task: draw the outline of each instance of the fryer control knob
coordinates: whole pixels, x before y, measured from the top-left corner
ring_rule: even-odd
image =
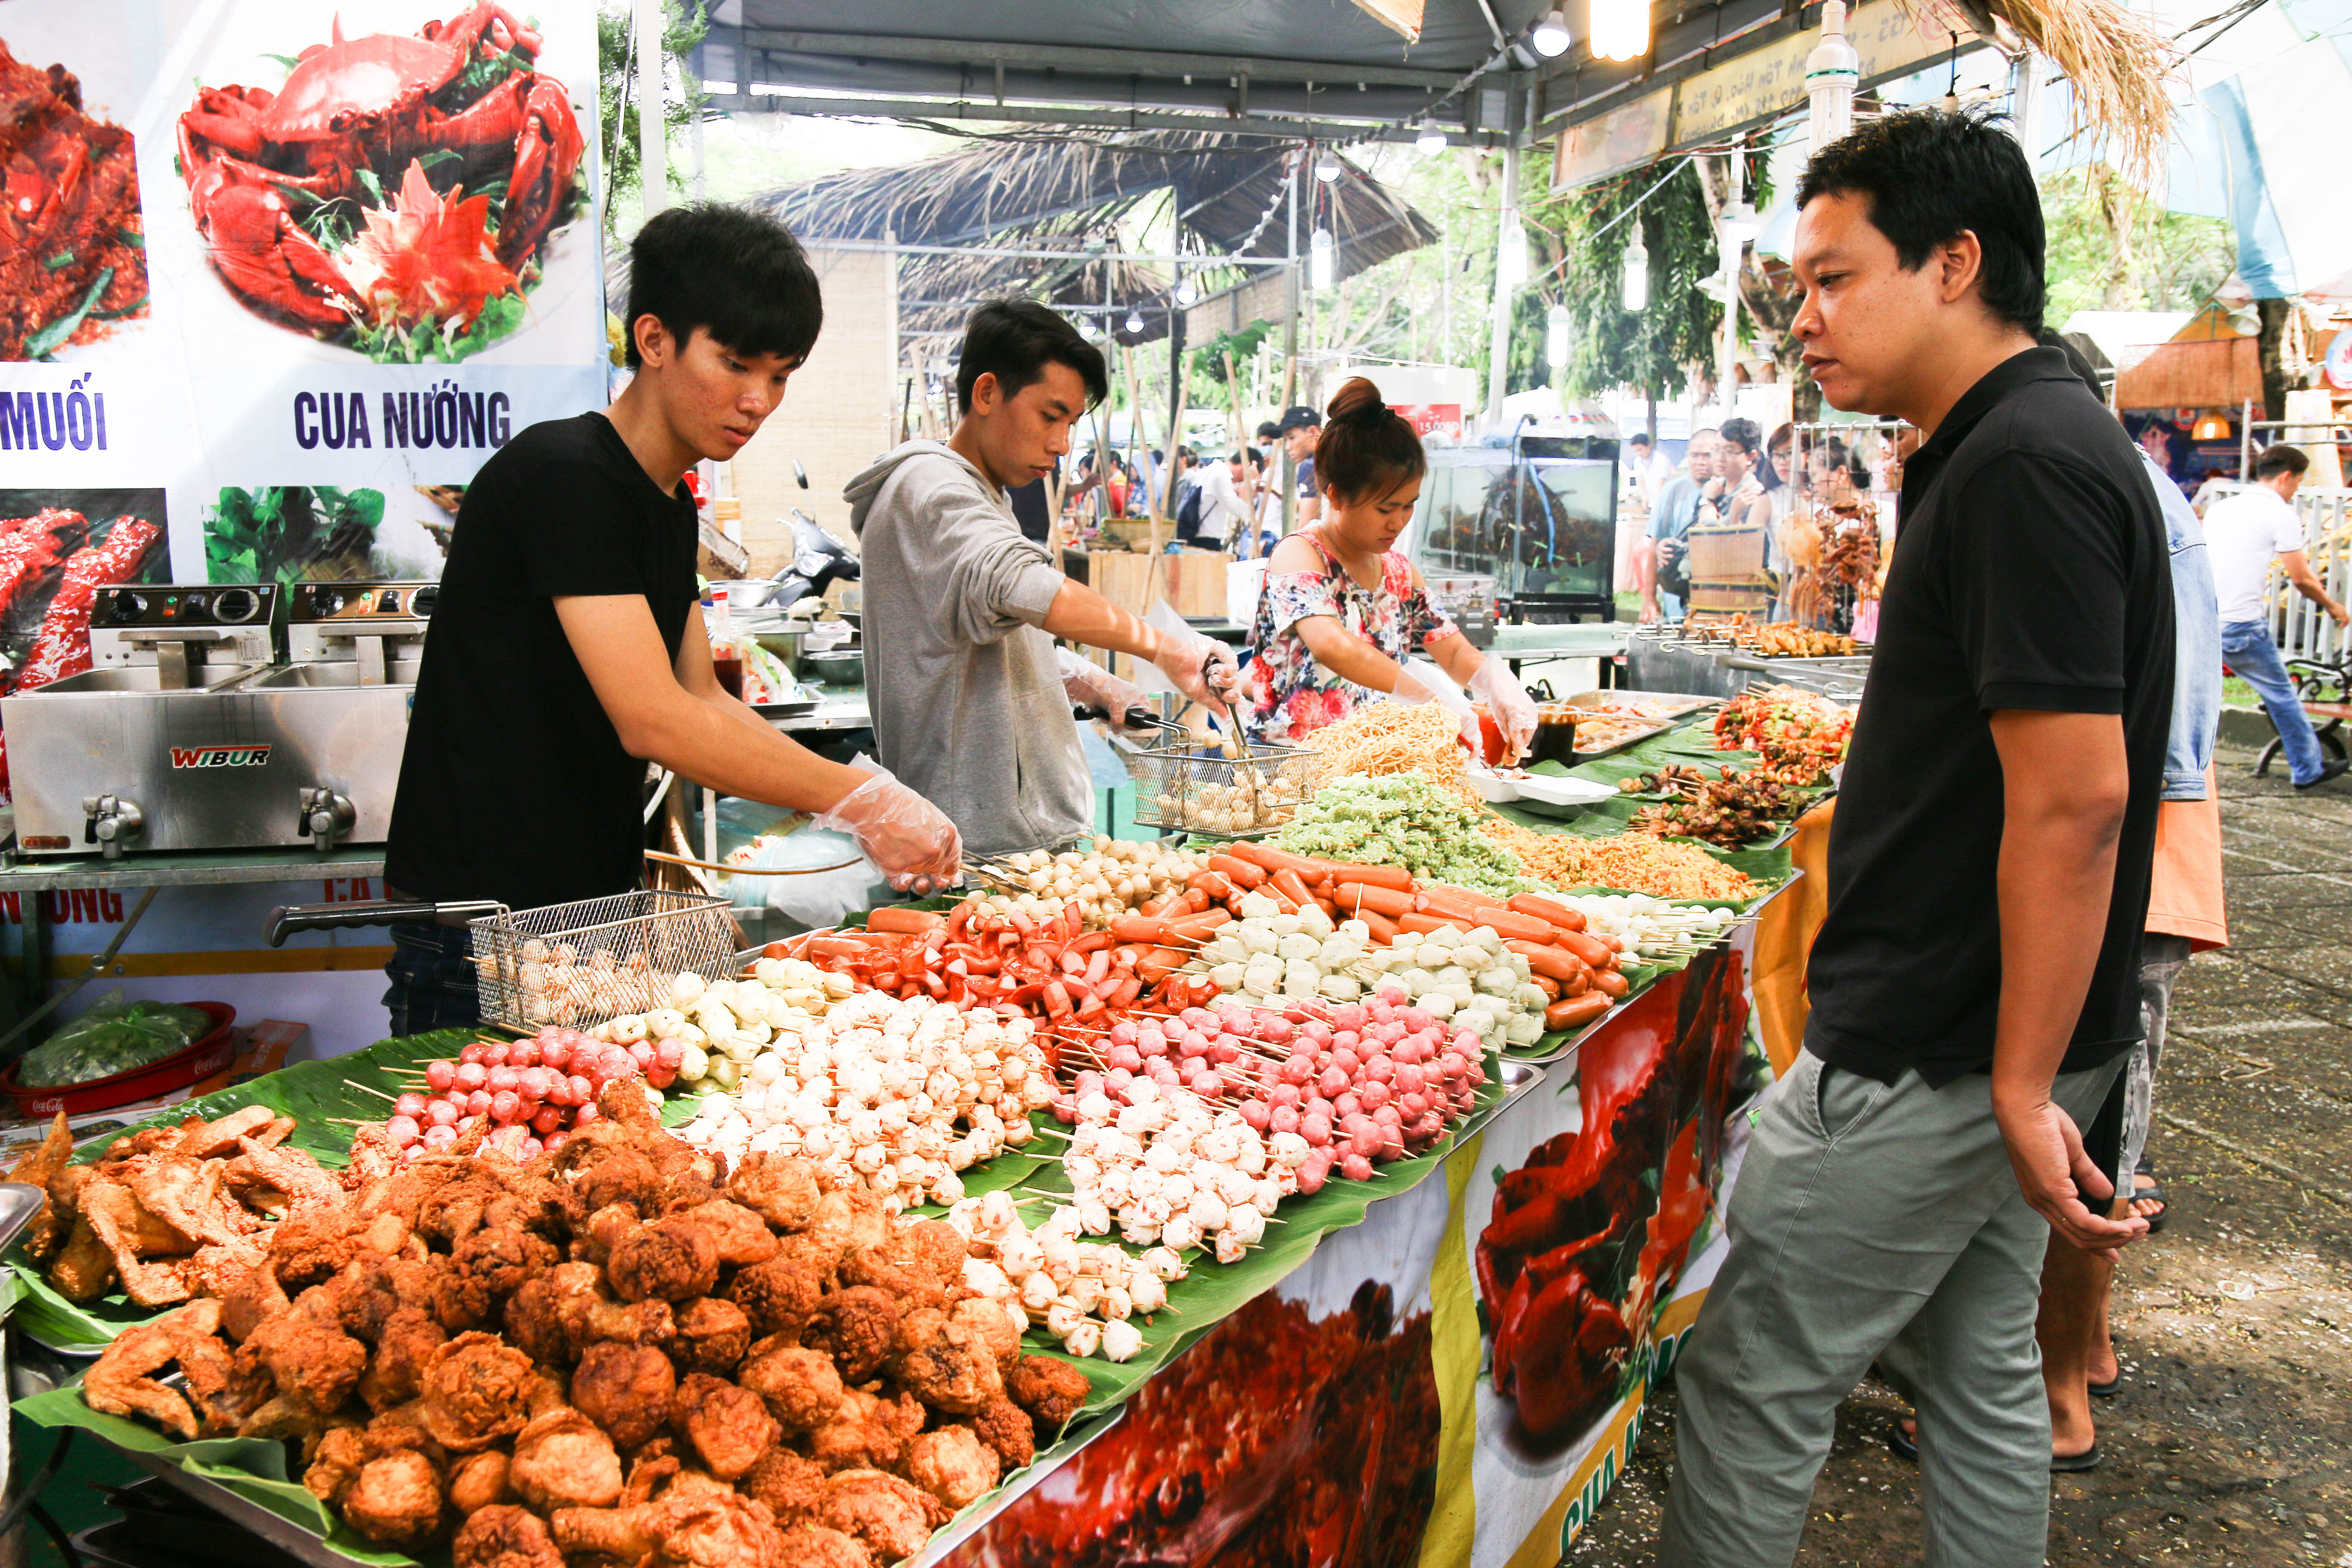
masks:
[[[437,597],[437,585],[428,584],[415,590],[410,600],[410,613],[413,617],[430,618]]]
[[[260,597],[254,590],[244,588],[231,588],[221,592],[215,597],[214,607],[215,618],[223,624],[241,624],[252,620],[260,609]]]
[[[124,592],[112,595],[109,618],[119,624],[134,624],[142,620],[148,613],[149,605],[146,596],[139,593]]]

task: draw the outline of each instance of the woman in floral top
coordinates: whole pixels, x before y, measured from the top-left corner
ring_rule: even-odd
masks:
[[[1253,743],[1303,743],[1316,731],[1382,696],[1409,705],[1438,697],[1465,715],[1465,734],[1477,745],[1477,721],[1458,690],[1431,691],[1404,661],[1424,652],[1451,678],[1484,698],[1515,755],[1524,752],[1535,728],[1535,706],[1502,660],[1487,658],[1430,604],[1421,574],[1392,546],[1411,519],[1427,462],[1411,424],[1387,407],[1373,383],[1356,377],[1334,397],[1314,458],[1325,501],[1323,518],[1283,540],[1271,556],[1254,625],[1243,692],[1245,726]]]

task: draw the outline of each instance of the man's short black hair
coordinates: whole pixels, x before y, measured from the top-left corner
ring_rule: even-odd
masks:
[[[1628,445],[1646,447],[1653,445],[1653,438],[1646,431],[1637,431],[1628,437]]]
[[[667,209],[648,221],[632,242],[625,352],[630,368],[641,365],[634,324],[646,314],[655,316],[683,348],[698,329],[739,356],[773,355],[795,363],[804,360],[817,340],[824,321],[820,283],[801,246],[782,223],[766,213],[719,203],[700,203]]]
[[[1743,417],[1735,417],[1726,421],[1717,433],[1720,439],[1745,453],[1753,454],[1759,450],[1761,445],[1762,432],[1756,421]]]
[[[2263,449],[2254,460],[2254,476],[2257,480],[2266,480],[2282,474],[2302,475],[2308,469],[2310,459],[2299,447],[2282,444],[2275,444]]]
[[[2023,150],[1998,115],[1922,108],[1886,115],[1820,149],[1808,162],[1796,194],[1800,209],[1817,196],[1859,194],[1867,200],[1871,223],[1891,242],[1904,268],[1916,270],[1936,247],[1966,231],[1976,234],[1982,254],[1979,289],[1984,304],[1996,317],[2030,334],[2040,332],[2046,303],[2044,224],[2038,188]]]
[[[999,300],[982,305],[969,320],[955,380],[959,411],[969,413],[979,377],[994,374],[1002,395],[1009,398],[1044,379],[1046,365],[1058,363],[1076,372],[1087,388],[1089,407],[1108,396],[1109,385],[1105,357],[1059,313],[1034,300]]]
[[[1270,441],[1278,437],[1281,433],[1280,426],[1273,420],[1260,422],[1255,432],[1255,437],[1258,440]]]

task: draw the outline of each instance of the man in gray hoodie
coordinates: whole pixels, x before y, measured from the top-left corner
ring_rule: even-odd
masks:
[[[908,440],[858,475],[844,490],[861,544],[866,679],[881,763],[946,813],[971,849],[993,855],[1036,848],[1093,827],[1095,798],[1071,710],[1073,695],[1123,714],[1142,694],[1080,658],[1056,653],[1055,637],[1131,655],[1155,664],[1181,692],[1220,712],[1237,675],[1230,650],[1201,634],[1169,635],[1064,575],[1045,545],[1024,537],[1004,492],[1045,475],[1070,448],[1070,426],[1108,391],[1104,358],[1059,315],[1034,301],[995,301],[979,309],[969,322],[956,380],[961,419],[949,441]]]

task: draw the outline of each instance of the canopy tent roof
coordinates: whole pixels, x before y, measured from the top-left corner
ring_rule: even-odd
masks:
[[[1171,191],[1181,246],[1204,272],[1231,271],[1230,258],[1285,258],[1290,245],[1286,196],[1295,151],[1256,137],[1215,132],[1144,132],[1092,138],[982,142],[912,165],[856,169],[817,178],[752,198],[808,241],[880,242],[950,248],[953,254],[909,253],[899,271],[901,327],[909,336],[958,334],[971,306],[987,298],[1015,293],[1071,306],[1099,305],[1120,341],[1135,342],[1165,336],[1177,263],[1147,264],[1118,256],[1118,222],[1149,199]],[[1427,220],[1361,169],[1343,160],[1343,175],[1317,192],[1317,217],[1303,206],[1298,243],[1303,254],[1313,221],[1333,232],[1335,277],[1351,275],[1438,237]],[[1122,325],[1131,310],[1144,320],[1139,331]]]

